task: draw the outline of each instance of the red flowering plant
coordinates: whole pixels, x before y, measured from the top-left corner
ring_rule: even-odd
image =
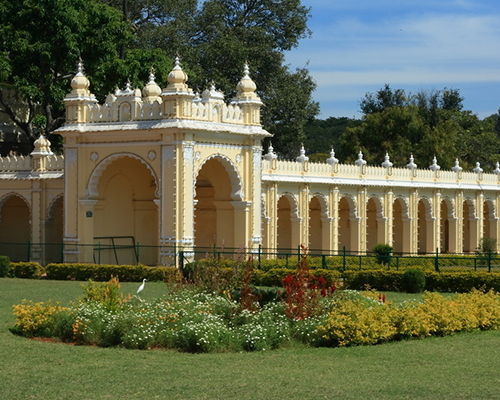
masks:
[[[324,276],[315,277],[310,270],[307,259],[307,249],[302,246],[303,253],[295,275],[290,274],[282,280],[284,291],[283,296],[283,300],[285,307],[285,312],[290,318],[299,319],[304,319],[312,316],[317,315],[321,312],[321,297],[325,297],[333,293],[337,288],[334,282],[330,287]]]

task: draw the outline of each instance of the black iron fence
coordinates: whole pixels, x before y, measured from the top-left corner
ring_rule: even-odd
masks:
[[[66,245],[62,243],[10,243],[0,242],[0,255],[6,255],[14,262],[37,261],[44,265],[51,263],[60,263],[71,258],[83,262],[100,264],[129,265],[141,264],[152,266],[173,266],[182,267],[186,262],[208,258],[220,260],[239,260],[244,263],[250,256],[255,266],[262,269],[281,267],[286,268],[295,268],[305,251],[303,247],[292,249],[273,249],[260,247],[256,249],[213,247],[197,247],[188,250],[177,246],[148,246],[133,242],[104,241],[93,244]],[[437,271],[473,271],[500,272],[500,255],[495,253],[446,254],[442,253],[426,254],[394,253],[382,256],[371,252],[362,253],[349,251],[344,248],[337,251],[330,251],[309,249],[307,252],[309,265],[314,268],[336,269],[341,271],[380,268],[399,270],[411,268],[420,268]]]

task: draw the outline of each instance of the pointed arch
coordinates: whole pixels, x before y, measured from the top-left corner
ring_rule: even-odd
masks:
[[[148,162],[147,162],[141,157],[136,154],[132,153],[115,153],[104,158],[94,169],[90,175],[87,186],[87,192],[86,199],[97,199],[98,193],[98,189],[97,187],[104,172],[113,162],[121,158],[129,157],[138,160],[145,165],[150,172],[154,179],[154,184],[156,188],[155,194],[156,198],[159,198],[159,182],[155,171]]]
[[[367,251],[371,251],[375,245],[380,243],[384,243],[384,236],[386,221],[384,217],[384,213],[383,206],[381,199],[376,195],[372,195],[368,200],[366,205],[367,209],[366,216],[366,235]]]
[[[353,252],[358,251],[358,243],[359,220],[357,215],[356,202],[352,195],[348,194],[341,195],[338,205],[339,225],[338,237],[339,235],[339,249],[345,248],[345,250]]]
[[[434,230],[432,205],[430,200],[425,196],[419,199],[418,206],[418,253],[423,254],[430,253],[434,251],[433,246],[434,241],[433,240]]]
[[[309,250],[317,251],[326,250],[325,245],[325,238],[328,237],[328,231],[326,221],[328,217],[328,202],[324,195],[320,193],[315,193],[311,198],[309,202],[309,222],[308,220],[309,228],[309,241],[308,246]]]
[[[455,253],[458,251],[457,246],[457,233],[458,235],[457,226],[457,220],[455,216],[455,212],[454,203],[452,199],[446,197],[442,199],[440,206],[440,218],[441,216],[440,225],[440,251],[443,253]]]
[[[232,200],[237,201],[242,201],[244,198],[244,194],[242,181],[241,176],[238,170],[232,161],[226,156],[219,153],[215,153],[207,157],[200,165],[195,173],[195,176],[199,176],[202,169],[207,163],[214,159],[220,162],[225,169],[228,175],[231,185],[231,193],[230,195]],[[195,184],[195,191],[196,189],[196,182]]]
[[[23,195],[13,192],[7,194],[0,199],[0,254],[8,256],[13,262],[28,261],[27,244],[31,239],[31,208],[29,203]]]
[[[299,231],[298,199],[292,193],[285,192],[279,197],[277,205],[278,210],[277,211],[278,218],[277,225],[277,241],[278,249],[289,252],[300,244]]]
[[[393,247],[395,253],[407,253],[410,251],[411,239],[409,209],[408,203],[406,198],[402,196],[397,196],[393,202]]]

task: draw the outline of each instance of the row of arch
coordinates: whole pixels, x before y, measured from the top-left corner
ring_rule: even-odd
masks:
[[[359,209],[353,197],[349,195],[340,196],[337,207],[338,221],[333,221],[328,212],[328,201],[324,195],[316,194],[311,197],[308,204],[307,221],[301,219],[299,201],[292,193],[282,193],[278,199],[275,225],[276,243],[278,249],[292,249],[302,244],[307,245],[309,249],[326,251],[344,248],[349,251],[358,252],[370,251],[377,243],[386,243],[392,245],[395,252],[429,254],[438,250],[443,253],[468,253],[476,250],[482,237],[498,240],[498,221],[493,200],[487,199],[482,202],[481,211],[482,215],[478,215],[478,208],[474,200],[466,198],[458,205],[455,199],[443,198],[439,203],[439,212],[433,209],[431,199],[424,197],[418,198],[417,209],[412,218],[408,197],[397,196],[393,199],[389,210],[384,210],[383,199],[373,196],[368,198],[364,212]],[[264,243],[273,243],[267,235],[272,235],[269,218],[264,218]],[[308,232],[306,241],[300,233],[305,228]]]
[[[46,218],[42,221],[40,236],[38,240],[33,237],[32,226],[32,216],[33,214],[30,203],[25,197],[18,193],[12,192],[0,197],[0,254],[9,256],[12,261],[30,260],[30,254],[26,254],[31,248],[26,244],[33,241],[46,243],[51,245],[44,246],[39,250],[43,252],[42,256],[46,263],[62,261],[61,248],[60,244],[63,242],[63,195],[53,198],[46,211]]]

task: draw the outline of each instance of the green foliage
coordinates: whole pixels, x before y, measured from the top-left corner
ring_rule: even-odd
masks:
[[[428,291],[465,293],[475,289],[500,291],[500,273],[474,272],[444,272],[424,271],[425,277],[425,286]],[[363,290],[367,287],[381,291],[396,291],[403,292],[405,289],[403,282],[404,271],[380,270],[364,270],[362,271],[347,271],[342,274],[343,278],[343,287],[347,289]]]
[[[390,264],[391,259],[392,255],[393,247],[387,244],[376,244],[372,250],[376,255],[377,261],[378,263],[383,265]]]
[[[362,125],[360,120],[343,117],[341,118],[330,117],[325,120],[314,119],[307,124],[305,128],[305,132],[306,138],[304,142],[304,146],[311,162],[319,162],[324,163],[330,156],[330,151],[333,147],[337,152],[340,147],[340,137],[347,128]]]
[[[3,22],[0,28],[0,48],[1,64],[7,67],[3,71],[0,89],[0,103],[11,120],[33,141],[38,133],[33,120],[44,118],[46,131],[50,133],[62,123],[64,118],[64,108],[62,100],[68,91],[68,80],[75,72],[78,59],[83,58],[89,71],[100,71],[118,58],[118,46],[131,40],[130,25],[124,22],[119,12],[97,0],[42,0],[38,1],[21,0],[7,2],[0,9],[0,18]],[[27,106],[20,111],[13,102],[17,94]],[[14,99],[7,98],[4,88],[13,89]]]
[[[402,287],[405,292],[410,293],[418,293],[423,292],[425,288],[426,280],[425,275],[423,271],[419,269],[409,269],[404,272],[402,280]]]
[[[180,280],[180,276],[176,267],[150,267],[142,265],[115,265],[93,264],[78,264],[64,263],[62,264],[47,264],[46,269],[47,279],[56,280],[72,280],[85,281],[91,279],[97,281],[107,281],[113,277],[117,277],[121,282],[139,282],[145,278],[151,281],[159,281],[176,282]]]
[[[52,337],[61,332],[58,321],[57,323],[55,317],[58,313],[67,311],[68,309],[60,306],[59,303],[54,304],[51,302],[41,302],[37,303],[25,300],[20,304],[12,306],[15,318],[15,327],[11,330],[15,333],[28,337]]]
[[[340,137],[339,159],[349,162],[354,161],[360,149],[369,164],[379,165],[387,151],[395,166],[401,167],[407,165],[409,155],[413,154],[417,164],[429,165],[435,155],[441,168],[450,169],[458,158],[463,169],[472,169],[477,161],[484,167],[493,169],[499,156],[500,138],[495,132],[496,117],[488,118],[482,121],[471,112],[462,110],[464,102],[458,90],[445,89],[441,91],[421,92],[413,95],[401,89],[394,90],[387,85],[375,94],[368,93],[361,102],[361,108],[364,114],[361,126],[346,129]]]
[[[10,258],[7,256],[0,256],[0,277],[4,277],[8,275],[10,271]]]
[[[402,282],[403,272],[388,270],[364,270],[362,271],[345,271],[342,275],[344,279],[343,282],[343,286],[345,289],[364,290],[368,287],[380,291],[401,291],[402,287]]]
[[[496,248],[497,242],[495,238],[483,237],[480,240],[479,245],[476,251],[480,254],[495,254],[496,252]]]
[[[38,279],[42,277],[45,273],[45,268],[40,265],[39,263],[35,262],[18,262],[16,263],[11,263],[10,266],[9,276],[12,277],[30,279]]]
[[[81,300],[81,302],[97,302],[103,305],[106,310],[111,311],[117,311],[123,307],[126,302],[130,300],[129,296],[126,297],[120,292],[121,286],[118,279],[113,277],[107,282],[96,282],[89,280],[87,284],[83,286],[84,291],[84,295]]]
[[[135,27],[133,47],[141,50],[160,48],[171,58],[179,54],[182,58],[183,66],[187,67],[190,85],[197,90],[202,90],[212,83],[230,99],[236,94],[236,84],[241,78],[245,60],[249,63],[251,76],[257,86],[258,93],[266,105],[262,112],[263,126],[274,135],[273,146],[278,153],[285,157],[295,157],[301,143],[304,139],[304,125],[319,112],[318,104],[311,99],[316,85],[306,68],[299,68],[293,71],[286,66],[283,52],[298,47],[299,40],[310,35],[307,25],[310,10],[298,0],[286,0],[282,1],[262,0],[243,2],[237,0],[173,1],[152,0],[147,2],[136,0],[128,0],[126,11],[121,0],[105,0],[123,13],[126,20],[131,21]]]

